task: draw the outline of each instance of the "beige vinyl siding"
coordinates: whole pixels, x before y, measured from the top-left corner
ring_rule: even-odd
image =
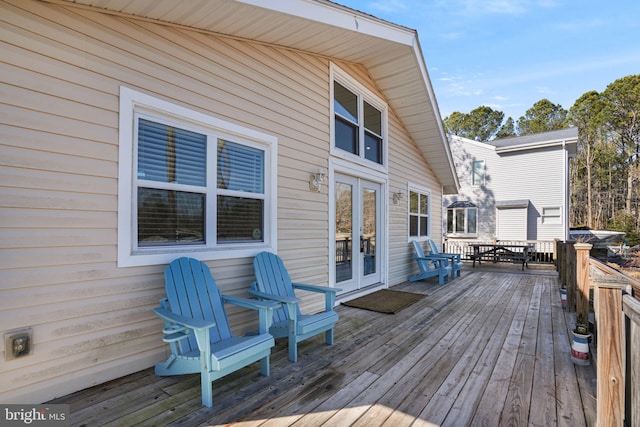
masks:
[[[329,60],[295,51],[61,5],[30,0],[0,1],[0,38],[3,44],[0,60],[2,137],[0,141],[0,268],[0,322],[3,333],[25,327],[34,328],[34,355],[0,364],[0,401],[6,403],[37,403],[152,366],[166,356],[166,346],[161,340],[161,324],[152,311],[164,294],[163,265],[117,268],[118,154],[119,89],[121,85],[278,138],[277,201],[278,250],[295,281],[327,285],[329,268],[328,193],[326,184],[320,193],[308,190],[309,173],[329,166]],[[408,181],[432,188],[432,230],[437,234],[440,220],[440,186],[392,110],[389,115],[389,158],[390,190],[405,189]],[[414,267],[406,238],[407,209],[404,200],[399,206],[389,204],[389,283],[394,284],[406,279]],[[244,296],[253,278],[252,259],[243,258],[208,262],[222,292]],[[256,326],[254,314],[228,306],[233,329],[240,334]],[[337,64],[381,97],[365,68],[353,64]],[[320,309],[322,301],[305,294],[303,311]]]
[[[389,171],[390,177],[389,202],[389,282],[391,286],[407,280],[409,276],[417,271],[417,266],[413,258],[413,253],[408,240],[408,200],[409,196],[407,186],[409,182],[431,190],[431,216],[430,220],[431,236],[438,244],[442,242],[442,209],[441,184],[437,181],[428,164],[428,160],[424,158],[407,134],[398,119],[393,113],[389,115],[391,143],[394,148],[389,152]],[[396,206],[391,202],[392,193],[402,190],[406,196]]]
[[[328,194],[308,191],[308,173],[328,165],[328,60],[293,52],[89,11],[32,1],[14,1],[1,4],[3,55],[0,64],[4,79],[2,87],[3,135],[0,147],[2,161],[0,195],[3,286],[0,309],[2,332],[32,326],[34,333],[34,355],[0,365],[0,402],[39,402],[153,365],[165,357],[166,347],[160,338],[161,322],[151,313],[164,293],[163,266],[116,268],[119,86],[124,85],[219,118],[278,136],[278,248],[294,280],[326,284],[328,275],[327,256]],[[221,289],[228,294],[244,295],[254,275],[250,259],[234,259],[209,263]],[[238,333],[254,327],[254,314],[229,306],[231,321]],[[318,305],[314,298],[306,298],[309,306]]]

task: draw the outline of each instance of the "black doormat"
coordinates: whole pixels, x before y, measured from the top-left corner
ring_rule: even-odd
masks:
[[[346,306],[364,309],[377,312],[389,314],[394,314],[425,297],[426,295],[386,289],[383,289],[367,295],[341,303]]]

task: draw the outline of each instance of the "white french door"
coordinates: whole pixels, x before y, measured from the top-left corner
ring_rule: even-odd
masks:
[[[334,188],[335,224],[335,260],[334,264],[336,285],[346,292],[354,291],[373,284],[381,282],[381,236],[382,188],[381,184],[348,175],[336,174]]]

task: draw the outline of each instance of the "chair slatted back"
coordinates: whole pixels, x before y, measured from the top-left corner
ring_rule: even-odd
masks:
[[[414,249],[414,257],[416,260],[419,268],[421,272],[425,273],[433,270],[431,263],[424,259],[425,255],[422,247],[418,241],[413,240],[412,242]]]
[[[179,315],[199,320],[214,320],[217,327],[210,329],[210,341],[214,343],[231,337],[231,330],[227,320],[227,316],[218,287],[207,265],[195,259],[183,257],[175,260],[165,269],[166,292],[170,311]],[[181,340],[181,352],[194,351],[198,348],[192,333],[188,340]]]
[[[438,248],[434,241],[432,239],[428,239],[428,241],[430,248],[432,254],[437,255],[441,253]]]
[[[257,290],[264,293],[290,297],[296,297],[290,277],[286,268],[280,257],[270,252],[261,252],[255,257],[253,262],[256,278],[256,282]],[[284,321],[289,319],[287,311],[284,307],[274,311],[274,322]],[[297,307],[298,317],[300,316],[300,311]]]

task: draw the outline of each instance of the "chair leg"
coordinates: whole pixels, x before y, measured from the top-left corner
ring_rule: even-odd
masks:
[[[296,339],[289,339],[288,348],[288,357],[291,362],[297,362],[297,344],[295,340]]]
[[[325,333],[326,343],[328,345],[333,345],[334,343],[334,330],[332,327],[331,329],[326,331]]]
[[[270,374],[270,356],[268,355],[261,359],[260,362],[260,371],[263,376],[269,376]]]
[[[202,371],[201,374],[201,388],[202,402],[203,406],[209,407],[213,407],[212,384],[206,372]]]
[[[295,331],[293,327],[289,327],[288,344],[288,357],[291,362],[297,362],[297,343],[295,333]]]

